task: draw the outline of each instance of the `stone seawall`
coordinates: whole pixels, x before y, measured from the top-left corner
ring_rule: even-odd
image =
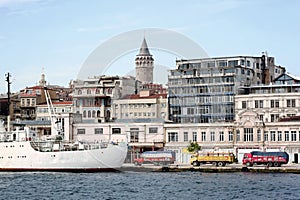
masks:
[[[157,166],[150,164],[140,166],[136,166],[132,164],[125,164],[121,167],[121,171],[136,172],[181,172],[190,171],[194,172],[217,173],[232,173],[236,172],[259,173],[295,173],[300,174],[300,164],[282,165],[284,166],[278,167],[257,166],[253,167],[247,167],[240,164],[234,164],[228,165],[224,167],[218,167],[210,165],[202,165],[198,167],[196,167],[189,165],[175,165],[161,166]]]

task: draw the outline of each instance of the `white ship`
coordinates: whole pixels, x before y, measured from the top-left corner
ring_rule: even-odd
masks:
[[[48,106],[49,113],[51,120],[51,138],[40,138],[26,127],[22,130],[9,131],[9,122],[8,125],[8,131],[6,131],[2,123],[0,123],[0,171],[81,171],[85,172],[108,171],[116,171],[121,167],[127,155],[127,143],[124,142],[116,144],[111,142],[109,143],[96,143],[92,144],[84,143],[78,141],[72,142],[64,140],[64,135],[61,130],[59,121],[52,104],[49,94],[45,88],[45,94]],[[8,117],[8,122],[10,121]]]
[[[30,132],[29,129],[19,130],[11,132],[7,132],[0,127],[0,171],[82,171],[86,172],[107,171],[114,171],[119,169],[122,165],[127,154],[127,144],[123,143],[115,144],[111,143],[93,144],[84,144],[79,142],[71,143],[61,141],[49,140],[40,141],[35,139],[35,133]]]

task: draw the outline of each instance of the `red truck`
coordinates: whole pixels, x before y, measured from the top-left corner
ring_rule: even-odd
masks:
[[[138,158],[134,159],[134,164],[136,165],[140,165],[148,163],[151,164],[160,165],[164,165],[173,164],[175,160],[175,152],[171,151],[146,151],[141,154],[140,158]]]
[[[275,167],[279,167],[283,164],[287,164],[289,160],[289,155],[285,152],[265,152],[257,151],[253,151],[250,153],[245,153],[242,161],[244,165],[248,166],[259,165],[266,165],[270,167],[274,166]]]

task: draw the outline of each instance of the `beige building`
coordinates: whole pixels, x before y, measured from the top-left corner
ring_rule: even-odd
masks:
[[[166,121],[168,120],[168,110],[167,95],[166,90],[160,85],[154,89],[149,89],[140,91],[139,94],[135,94],[127,95],[119,99],[113,100],[113,117],[118,120],[125,119],[147,119],[160,118]]]
[[[246,148],[254,148],[262,150],[266,150],[270,149],[277,150],[283,150],[289,153],[291,162],[299,163],[300,147],[300,128],[299,124],[300,108],[300,78],[286,73],[284,73],[275,79],[273,83],[269,85],[257,86],[253,86],[249,88],[245,88],[248,93],[235,96],[236,112],[235,131],[238,136],[239,134],[238,142]]]
[[[71,101],[59,101],[57,102],[52,102],[53,108],[55,113],[59,115],[65,113],[73,113],[73,102]],[[47,120],[51,120],[50,118],[48,106],[47,104],[41,104],[36,106],[36,120],[41,121]]]

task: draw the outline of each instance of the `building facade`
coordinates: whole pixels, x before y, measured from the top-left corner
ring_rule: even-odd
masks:
[[[209,58],[185,60],[180,60],[176,61],[176,69],[172,70],[168,78],[168,86],[169,118],[176,123],[208,123],[232,121],[235,119],[234,102],[234,96],[242,92],[241,87],[262,84],[268,84],[276,77],[283,73],[284,68],[274,64],[274,58],[264,56],[258,57],[242,56]]]
[[[90,78],[83,80],[79,80],[75,81],[73,86],[74,88],[73,99],[75,107],[73,111],[82,115],[84,121],[97,122],[108,122],[114,120],[111,114],[112,112],[112,100],[117,99],[124,95],[133,94],[136,90],[136,82],[133,77],[105,76],[98,77]]]
[[[163,85],[152,84],[148,84],[147,88],[146,87],[137,94],[126,95],[119,99],[113,100],[113,114],[114,118],[118,120],[123,119],[142,119],[140,118],[147,119],[160,118],[166,121],[168,120],[168,112],[167,93],[166,89],[161,86]],[[148,85],[156,85],[152,87]]]
[[[36,119],[36,105],[46,103],[45,89],[44,86],[34,86],[32,87],[28,87],[20,91],[20,110],[21,108],[20,119],[23,120],[32,120]],[[58,100],[57,98],[56,91],[52,89],[48,88],[49,95],[52,100]]]
[[[165,141],[165,136],[163,128],[163,120],[153,120],[149,121],[145,120],[127,120],[120,122],[96,123],[73,123],[73,139],[75,140],[93,142],[122,142],[127,141],[129,149],[127,158],[125,162],[133,162],[133,160],[139,156],[141,152],[152,150],[158,150],[164,147]]]

